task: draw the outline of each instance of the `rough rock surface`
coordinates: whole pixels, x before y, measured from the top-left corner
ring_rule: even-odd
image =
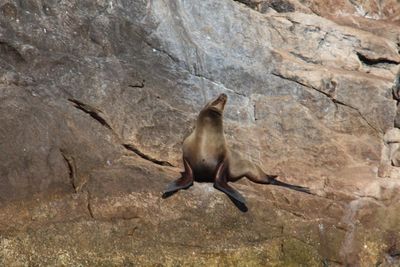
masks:
[[[400,262],[400,184],[396,152],[398,141],[394,127],[398,102],[393,99],[392,89],[400,60],[400,8],[397,1],[250,0],[246,1],[220,0],[185,1],[179,0],[108,0],[61,1],[47,0],[2,0],[0,4],[0,226],[0,266],[125,266],[142,265],[255,266],[398,266]],[[248,199],[249,212],[242,213],[221,193],[208,184],[198,184],[163,201],[160,196],[165,185],[177,177],[181,168],[181,142],[192,129],[197,113],[206,101],[223,92],[229,97],[225,115],[225,130],[228,143],[272,174],[279,174],[282,180],[311,187],[314,196],[271,186],[261,186],[243,180],[233,185]]]

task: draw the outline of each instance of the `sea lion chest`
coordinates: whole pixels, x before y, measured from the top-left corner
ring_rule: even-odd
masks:
[[[184,140],[183,147],[183,155],[190,165],[193,171],[194,177],[195,180],[201,182],[213,182],[217,166],[226,156],[226,146],[224,137],[222,133],[211,131],[203,131],[200,133],[195,131]]]

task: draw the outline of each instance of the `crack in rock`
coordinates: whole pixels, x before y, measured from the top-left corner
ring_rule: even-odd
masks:
[[[322,65],[322,61],[320,60],[313,60],[312,58],[305,56],[300,53],[295,53],[297,52],[290,51],[289,53],[296,57],[297,58],[298,58],[304,61],[304,62],[320,65]]]
[[[381,64],[385,64],[398,65],[399,63],[397,61],[385,58],[369,58],[368,56],[357,51],[356,54],[359,60],[364,64],[370,66]]]
[[[112,128],[107,122],[100,114],[102,111],[96,108],[82,102],[78,100],[69,98],[68,101],[72,102],[74,105],[74,107],[88,114],[97,121],[104,126],[109,129],[112,130]]]
[[[78,190],[75,183],[77,175],[77,173],[75,161],[73,157],[66,154],[66,152],[62,149],[60,149],[60,152],[66,163],[69,171],[69,175],[70,183],[76,194]]]
[[[132,88],[144,88],[145,86],[145,80],[143,80],[138,84],[129,84],[128,86]]]
[[[348,104],[338,100],[328,93],[325,92],[319,89],[306,84],[301,82],[294,79],[291,79],[286,77],[281,74],[274,72],[271,73],[271,74],[280,78],[294,82],[295,82],[301,85],[314,90],[324,95],[330,99],[335,105],[338,104],[344,106],[345,106],[354,110],[358,113],[361,119],[372,129],[379,135],[383,134],[382,133],[382,132],[371,124],[365,117],[358,108],[352,106]]]
[[[217,82],[199,73],[199,68],[196,67],[196,65],[193,67],[194,71],[193,71],[187,66],[182,66],[182,61],[172,55],[166,51],[166,50],[155,47],[154,45],[147,41],[143,37],[143,42],[151,48],[156,51],[160,53],[164,54],[168,57],[185,71],[189,73],[191,75],[199,78],[204,79],[214,84],[218,85],[222,87],[226,90],[230,92],[238,95],[244,97],[249,97],[245,94],[226,87],[223,83],[219,82]]]
[[[254,102],[253,107],[253,115],[254,121],[257,121],[258,120],[257,113],[257,106]]]
[[[330,99],[336,104],[340,104],[339,105],[345,106],[356,111],[359,115],[368,125],[370,127],[377,133],[379,134],[379,135],[383,133],[380,131],[369,122],[361,112],[358,108],[357,110],[357,108],[345,103],[333,98]]]
[[[92,219],[95,219],[93,212],[91,201],[91,197],[90,192],[91,191],[87,190],[87,208],[89,215]]]
[[[174,62],[178,64],[179,65],[181,65],[181,61],[177,58],[173,56],[165,50],[161,49],[156,47],[144,38],[143,37],[143,42],[147,45],[152,49],[155,51],[159,52],[160,53],[164,54]]]
[[[256,1],[252,0],[233,0],[234,2],[238,2],[243,4],[251,8],[251,9],[255,9],[259,7],[257,6],[263,1],[261,0]]]
[[[394,80],[394,85],[392,91],[394,101],[395,100],[400,101],[400,69],[399,67],[398,73],[396,75],[395,82]]]
[[[114,132],[112,128],[103,117],[99,115],[102,111],[78,100],[74,99],[68,99],[68,101],[72,102],[76,108],[81,110],[88,114],[104,126],[110,130],[117,140],[121,143],[124,148],[133,152],[142,158],[153,163],[161,166],[165,166],[174,167],[170,162],[156,159],[144,153],[138,149],[135,145],[131,144],[123,144],[118,134]],[[77,167],[73,168],[75,162],[69,158],[67,158],[63,155],[66,160],[72,166],[71,169],[75,170],[74,175],[76,175],[76,168]]]
[[[156,159],[150,156],[145,154],[142,152],[135,146],[131,144],[122,144],[126,149],[131,151],[133,152],[142,158],[158,165],[165,166],[174,167],[172,164],[167,161],[164,161]]]

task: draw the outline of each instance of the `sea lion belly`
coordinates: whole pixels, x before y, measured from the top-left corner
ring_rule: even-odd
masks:
[[[192,168],[193,172],[194,180],[200,182],[213,182],[215,173],[218,165],[224,158],[226,154],[226,149],[220,142],[216,142],[207,136],[203,134],[202,138],[189,137],[184,143],[184,147],[183,151],[184,157],[189,163]]]
[[[217,159],[211,161],[208,157],[208,159],[201,159],[192,165],[193,167],[194,165],[193,170],[194,180],[198,182],[213,182],[215,173],[218,163]]]

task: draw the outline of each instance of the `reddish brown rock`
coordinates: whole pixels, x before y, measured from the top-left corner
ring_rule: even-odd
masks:
[[[388,137],[395,123],[397,109],[392,90],[400,61],[399,49],[398,4],[394,1],[369,2],[284,0],[280,1],[179,1],[88,1],[8,0],[0,3],[0,230],[0,266],[36,265],[51,266],[210,265],[349,266],[398,266],[398,196],[400,186],[393,140]],[[234,184],[248,200],[249,212],[244,214],[238,211],[225,196],[208,184],[195,184],[192,188],[166,200],[160,199],[164,186],[178,176],[181,169],[181,142],[192,129],[197,114],[205,102],[221,93],[229,95],[224,124],[227,142],[270,173],[278,173],[282,180],[311,187],[315,195],[308,195],[270,186],[255,185],[244,180]]]

